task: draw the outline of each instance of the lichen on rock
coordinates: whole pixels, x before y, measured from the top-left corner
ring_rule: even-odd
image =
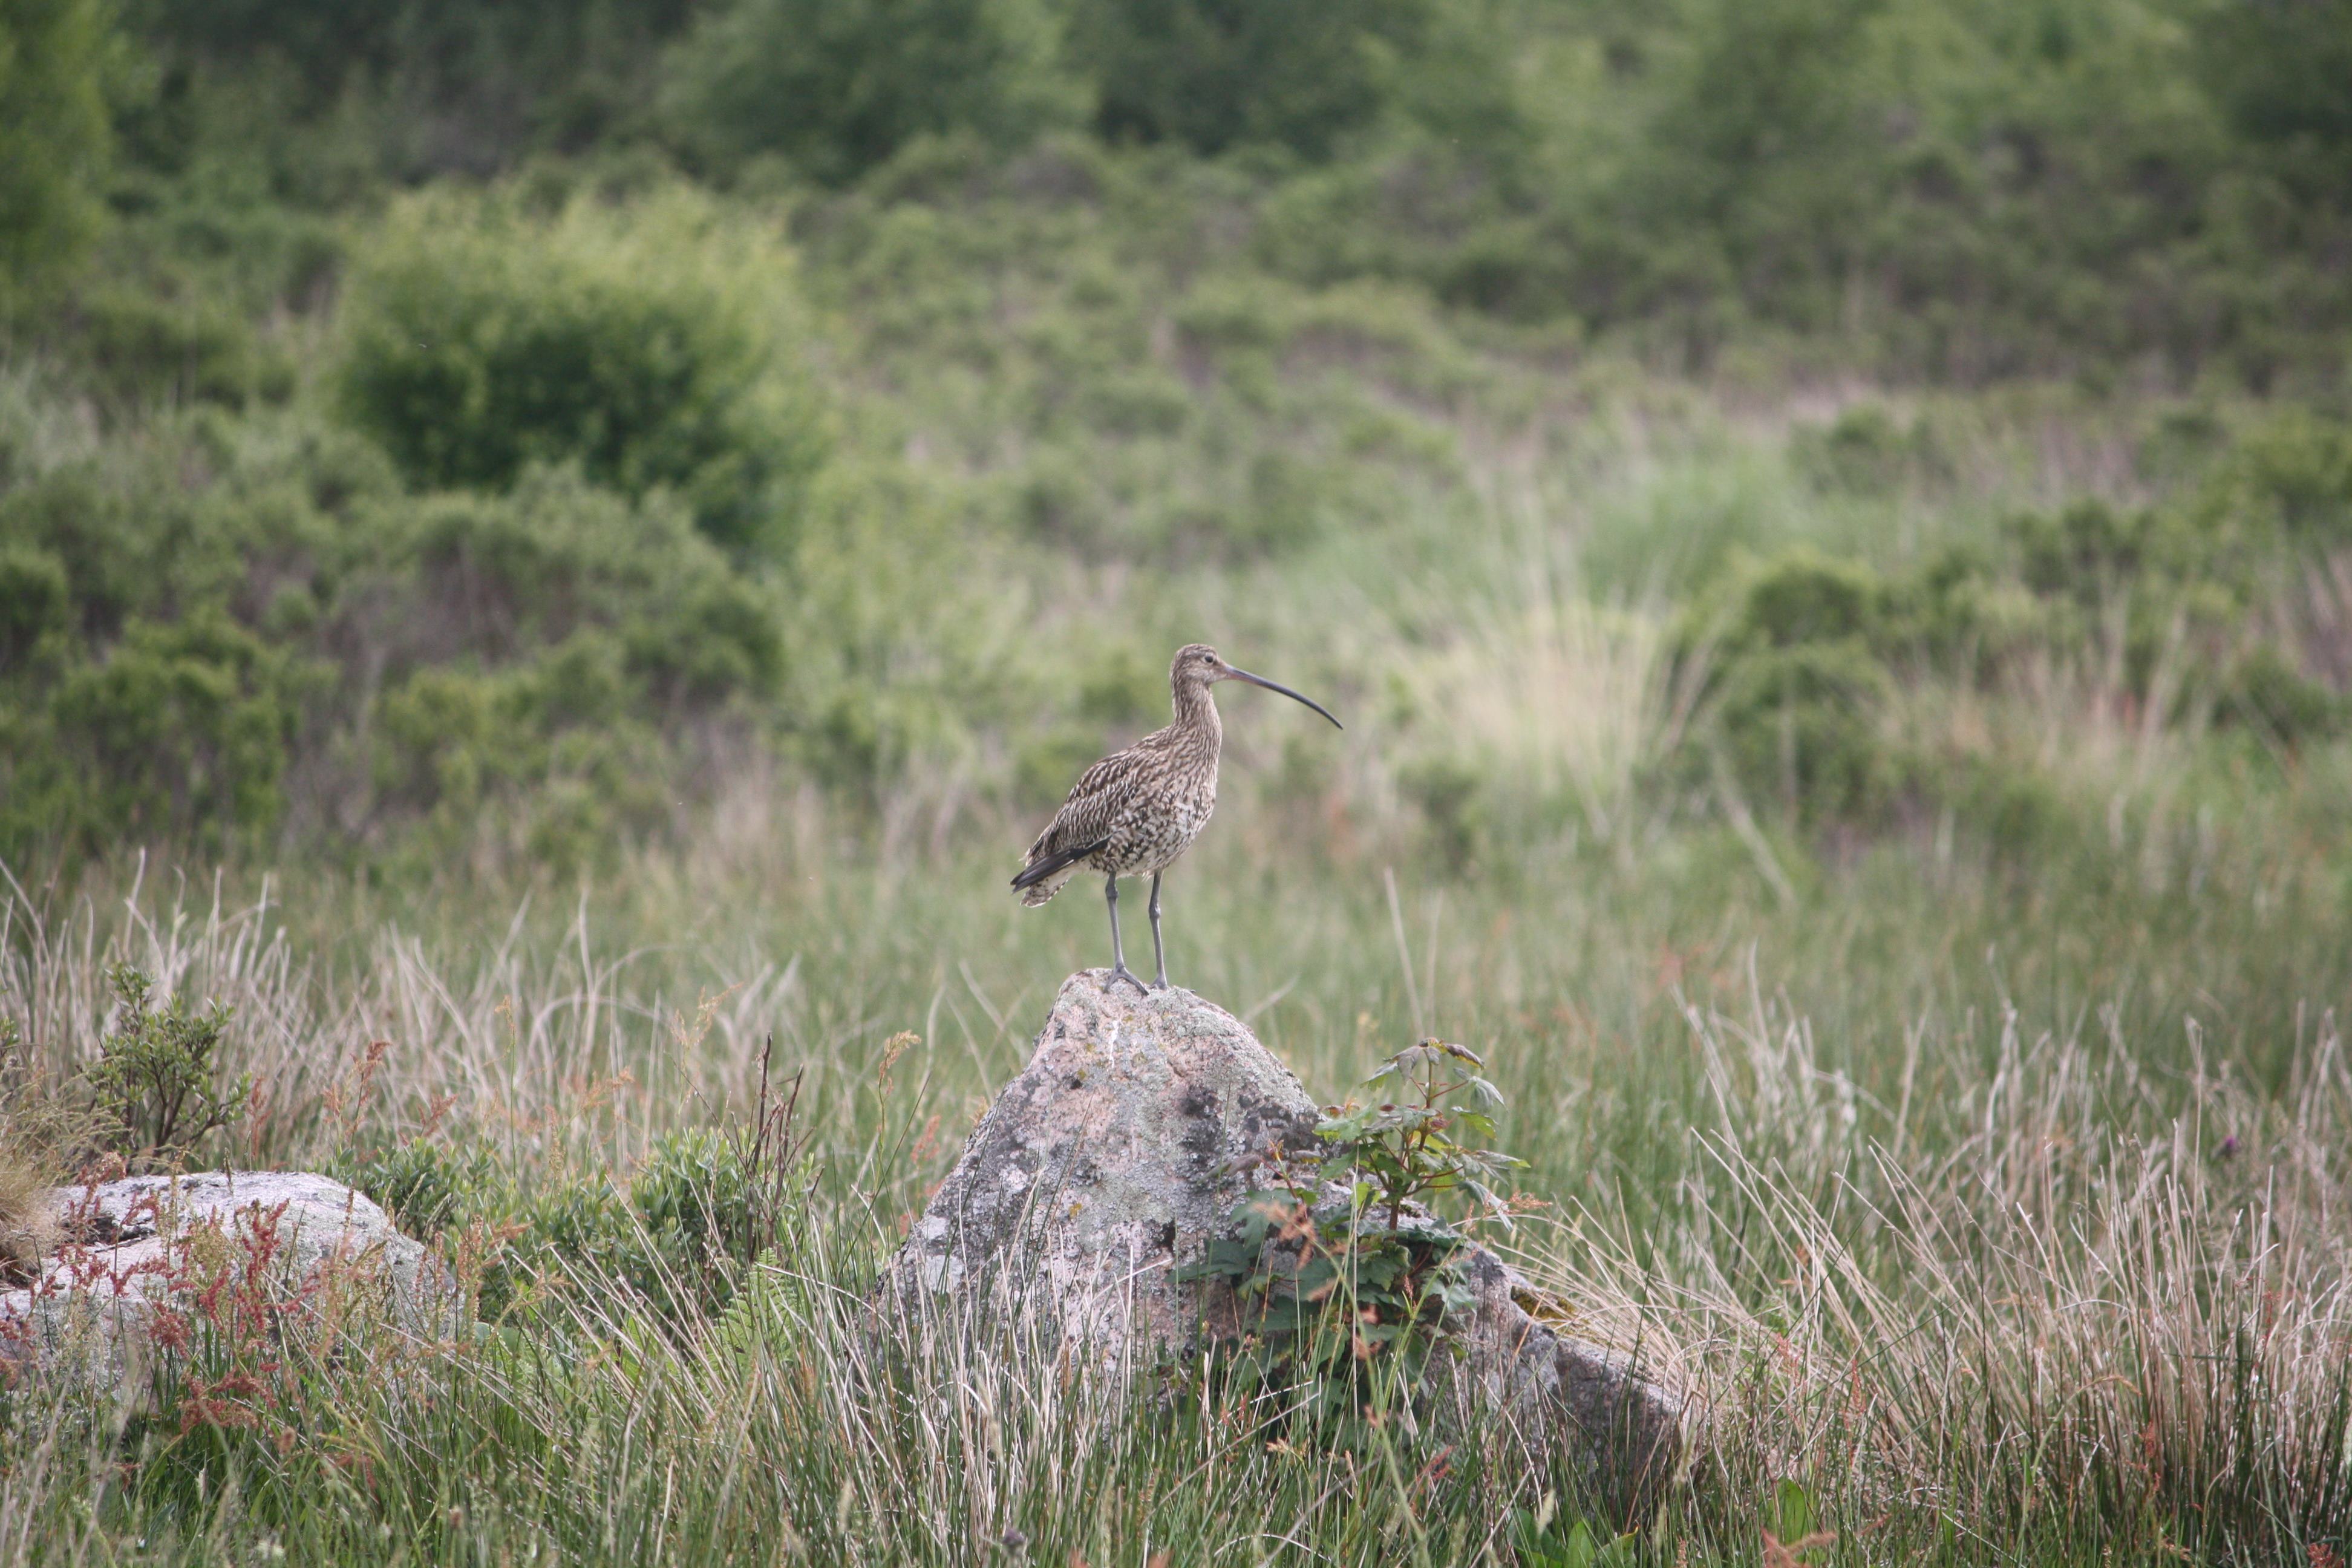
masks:
[[[152,1175],[58,1189],[51,1194],[57,1245],[30,1285],[0,1292],[0,1362],[37,1374],[62,1374],[99,1391],[133,1399],[154,1362],[158,1324],[176,1325],[200,1299],[218,1300],[223,1281],[265,1296],[287,1329],[364,1316],[411,1336],[443,1337],[455,1321],[455,1295],[438,1263],[366,1195],[320,1174],[279,1172],[225,1172],[177,1176]]]

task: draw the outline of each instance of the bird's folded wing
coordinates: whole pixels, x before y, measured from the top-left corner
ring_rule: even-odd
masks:
[[[1119,808],[1127,802],[1138,761],[1135,752],[1127,751],[1100,759],[1085,771],[1056,814],[1033,845],[1016,887],[1037,880],[1104,847]]]

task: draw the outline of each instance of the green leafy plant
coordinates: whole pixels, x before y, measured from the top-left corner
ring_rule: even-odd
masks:
[[[1244,1163],[1272,1178],[1247,1194],[1202,1259],[1177,1271],[1178,1281],[1223,1284],[1234,1310],[1212,1354],[1239,1391],[1305,1389],[1307,1406],[1326,1416],[1411,1399],[1448,1314],[1470,1306],[1464,1233],[1423,1207],[1422,1199],[1467,1194],[1485,1215],[1508,1222],[1508,1205],[1487,1183],[1522,1161],[1465,1142],[1494,1133],[1489,1110],[1502,1102],[1474,1052],[1432,1038],[1394,1055],[1346,1105],[1328,1107],[1315,1130],[1321,1147],[1303,1160],[1271,1151]]]
[[[1499,1091],[1480,1074],[1485,1063],[1465,1047],[1431,1038],[1398,1053],[1361,1087],[1368,1103],[1329,1109],[1316,1131],[1330,1150],[1323,1163],[1326,1174],[1358,1173],[1354,1201],[1360,1212],[1373,1193],[1389,1212],[1389,1230],[1399,1230],[1405,1204],[1428,1196],[1466,1191],[1487,1215],[1508,1224],[1508,1207],[1486,1183],[1496,1175],[1525,1163],[1502,1152],[1476,1148],[1463,1140],[1465,1133],[1491,1139],[1495,1130],[1489,1110],[1503,1103]],[[1466,1095],[1470,1106],[1447,1102]]]
[[[502,1175],[487,1148],[456,1148],[441,1142],[421,1139],[393,1148],[363,1154],[340,1153],[325,1164],[326,1173],[367,1194],[382,1206],[402,1230],[418,1238],[433,1239],[499,1211],[503,1200]]]
[[[1517,1562],[1525,1568],[1620,1568],[1635,1561],[1638,1535],[1611,1531],[1604,1526],[1599,1532],[1584,1519],[1565,1517],[1559,1512],[1558,1494],[1547,1491],[1535,1509],[1513,1509],[1512,1531]]]
[[[1817,1503],[1811,1492],[1797,1480],[1784,1479],[1775,1483],[1760,1508],[1762,1531],[1767,1563],[1801,1568],[1804,1552],[1835,1544],[1837,1533],[1820,1527]]]
[[[132,1166],[148,1168],[179,1163],[208,1134],[232,1127],[242,1112],[252,1089],[249,1073],[224,1085],[219,1079],[216,1056],[233,1011],[217,1002],[200,1015],[191,1013],[183,999],[173,995],[158,1007],[152,1003],[152,978],[129,963],[116,963],[107,976],[121,1009],[116,1028],[102,1042],[100,1060],[86,1071],[96,1116],[112,1131],[114,1147]]]

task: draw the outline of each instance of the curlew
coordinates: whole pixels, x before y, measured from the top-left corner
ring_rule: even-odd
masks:
[[[1294,699],[1341,727],[1334,715],[1300,693],[1225,663],[1212,647],[1194,643],[1179,649],[1171,669],[1173,722],[1087,767],[1028,853],[1026,865],[1011,881],[1028,907],[1045,904],[1082,867],[1103,872],[1115,961],[1110,978],[1126,978],[1141,991],[1168,985],[1160,927],[1160,888],[1161,875],[1196,839],[1213,810],[1223,728],[1209,688],[1220,680],[1239,679]],[[1158,974],[1152,988],[1147,986],[1125,966],[1118,918],[1118,880],[1122,875],[1152,877],[1149,908]]]

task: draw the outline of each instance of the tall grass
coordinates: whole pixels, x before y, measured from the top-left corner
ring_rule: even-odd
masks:
[[[1320,1098],[1335,1097],[1423,1012],[1434,1028],[1488,1048],[1513,1102],[1503,1142],[1532,1156],[1524,1188],[1559,1205],[1513,1247],[1586,1332],[1662,1357],[1698,1392],[1687,1484],[1634,1550],[1659,1560],[1755,1561],[1793,1482],[1841,1561],[2273,1560],[2346,1541],[2352,1334],[2342,1150],[2352,1145],[2352,1079],[2336,1022],[2348,962],[2260,843],[2149,879],[2018,889],[1991,865],[1899,843],[1777,892],[1732,834],[1662,827],[1599,761],[1590,806],[1543,852],[1475,882],[1433,878],[1404,824],[1266,897],[1277,798],[1234,810],[1170,899],[1180,978],[1242,1010]],[[300,1440],[62,1420],[34,1391],[13,1394],[0,1535],[9,1560],[105,1560],[136,1539],[161,1560],[341,1559],[774,1557],[846,1562],[1394,1562],[1541,1561],[1517,1533],[1556,1482],[1409,1445],[1293,1454],[1211,1414],[1133,1415],[1043,1345],[954,1332],[876,1334],[866,1283],[996,1088],[1016,1071],[1054,984],[1098,943],[1091,911],[1028,919],[981,894],[999,868],[961,849],[861,858],[784,799],[751,857],[739,841],[646,857],[609,884],[438,892],[127,873],[110,892],[12,896],[0,948],[0,996],[40,1059],[63,1068],[103,1032],[103,966],[121,958],[238,1008],[236,1043],[265,1088],[234,1156],[300,1164],[412,1139],[477,1141],[534,1185],[632,1164],[662,1130],[742,1115],[763,1039],[803,1072],[812,1190],[802,1249],[761,1273],[724,1318],[679,1338],[610,1279],[576,1279],[538,1327],[430,1353],[404,1379],[328,1363],[300,1370],[272,1417]],[[1517,679],[1650,681],[1640,643],[1569,613],[1495,632]],[[1573,722],[1606,759],[1607,681]],[[886,1040],[905,1029],[921,1040],[886,1069]],[[1459,721],[1508,743],[1474,700]],[[1554,1498],[1553,1543],[1581,1505]]]
[[[2137,676],[2113,627],[2014,660],[1993,679],[1904,679],[1874,721],[1903,754],[1979,770],[1997,799],[1917,791],[1863,832],[1687,771],[1709,621],[1694,606],[1739,552],[1807,542],[1895,569],[2021,507],[2084,493],[2143,500],[2129,416],[2020,396],[1933,405],[1946,466],[1873,501],[1804,480],[1787,418],[1589,375],[1587,424],[1509,437],[1451,426],[1460,472],[1356,531],[1156,574],[1011,542],[946,601],[832,563],[866,630],[839,657],[929,741],[870,791],[828,790],[767,752],[720,761],[704,808],[561,878],[489,851],[394,878],[312,865],[182,867],[131,853],[0,899],[0,1016],[20,1026],[24,1072],[67,1083],[107,1031],[111,963],[236,1009],[226,1065],[259,1087],[222,1161],[349,1169],[410,1145],[480,1156],[527,1202],[630,1173],[675,1132],[750,1115],[764,1055],[798,1074],[808,1161],[786,1247],[747,1274],[723,1313],[679,1321],[593,1260],[539,1280],[531,1306],[449,1346],[379,1344],[286,1367],[250,1428],[74,1409],[33,1384],[0,1395],[0,1562],[799,1560],[856,1563],[1562,1563],[1625,1523],[1555,1477],[1393,1433],[1301,1449],[1201,1401],[1143,1399],[1023,1333],[877,1320],[867,1287],[995,1091],[1017,1072],[1062,976],[1104,958],[1101,917],[1080,893],[1024,913],[1002,887],[1038,812],[1005,711],[1048,679],[1194,637],[1333,703],[1351,727],[1337,737],[1235,694],[1220,817],[1167,884],[1171,973],[1236,1012],[1327,1101],[1422,1029],[1477,1046],[1509,1100],[1499,1137],[1548,1210],[1507,1245],[1581,1333],[1641,1349],[1694,1389],[1689,1473],[1625,1554],[1655,1562],[1786,1562],[1768,1538],[1833,1531],[1811,1562],[2329,1562],[2352,1552],[2352,1307],[2346,1209],[2352,1087],[2338,1022],[2352,999],[2342,740],[2279,747],[2175,698],[2205,673],[2172,641]],[[2324,674],[2347,625],[2343,563],[2317,561],[2263,611]],[[907,421],[956,451],[956,412],[909,394]],[[499,1237],[480,1226],[443,1243],[478,1278]],[[1086,720],[1072,744],[1109,741],[1133,716]],[[893,622],[953,604],[953,636]]]

